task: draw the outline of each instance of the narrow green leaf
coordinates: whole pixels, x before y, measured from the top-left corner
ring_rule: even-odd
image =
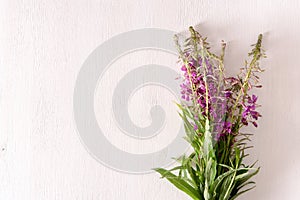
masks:
[[[256,187],[254,186],[250,188],[242,191],[238,193],[229,199],[230,200],[234,200],[235,199],[242,194],[253,189],[254,188]]]
[[[260,168],[256,168],[258,169],[255,169],[255,171],[251,173],[250,171],[249,173],[249,170],[246,172],[242,174],[236,176],[235,180],[237,181],[241,181],[248,180],[252,177],[258,173]],[[250,167],[249,169],[251,169]]]
[[[154,170],[162,175],[162,177],[167,178],[168,182],[169,181],[175,186],[179,189],[184,192],[195,200],[203,200],[203,199],[200,194],[198,190],[194,188],[189,184],[185,181],[181,179],[172,173],[167,170],[160,168],[158,168]]]

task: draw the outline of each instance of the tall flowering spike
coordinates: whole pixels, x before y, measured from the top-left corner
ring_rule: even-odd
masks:
[[[227,99],[225,95],[229,96],[229,91],[225,91],[224,70],[223,61],[226,43],[222,42],[222,51],[221,56],[217,56],[209,51],[209,43],[197,32],[190,26],[191,37],[186,40],[185,47],[182,51],[177,39],[176,41],[180,54],[181,69],[183,73],[183,81],[181,85],[181,89],[182,99],[193,105],[194,115],[203,115],[209,118],[210,121],[212,134],[216,136],[222,133],[222,129],[220,129],[224,121],[224,116],[226,113],[226,109]]]

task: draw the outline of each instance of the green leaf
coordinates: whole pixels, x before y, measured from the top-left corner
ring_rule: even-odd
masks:
[[[235,172],[233,174],[226,178],[227,179],[224,184],[223,186],[222,184],[222,191],[227,191],[223,194],[225,195],[221,194],[220,199],[224,200],[228,200],[230,197],[230,195],[235,185],[234,181],[236,174],[236,169]]]
[[[235,170],[232,170],[228,171],[221,175],[217,177],[210,189],[210,191],[213,195],[213,198],[216,198],[218,194],[217,191],[218,188],[221,184],[224,179],[233,174]]]
[[[254,186],[250,188],[242,191],[238,193],[232,197],[231,196],[230,200],[234,200],[235,199],[242,194],[253,189],[254,188],[256,187]]]
[[[253,168],[245,168],[235,169],[231,168],[228,166],[224,165],[224,167],[228,167],[229,170],[226,172],[218,176],[215,180],[210,189],[210,193],[213,193],[213,198],[216,198],[218,194],[218,190],[219,186],[223,185],[225,192],[227,188],[225,188],[230,186],[231,185],[226,186],[226,182],[225,184],[223,183],[227,181],[227,184],[229,184],[232,177],[234,173],[237,173],[238,175],[238,172],[246,170],[250,170]],[[243,181],[245,178],[249,176],[240,177],[236,176],[234,182],[241,181],[241,177]],[[252,176],[247,179],[248,180],[252,177]],[[242,184],[238,184],[239,186]],[[255,175],[254,173],[253,177]],[[225,193],[224,194],[225,196]]]
[[[242,174],[236,176],[235,180],[238,181],[245,182],[258,173],[260,168],[255,169],[255,171],[251,173],[251,172],[248,171],[253,168],[248,168],[250,169],[246,172]]]
[[[250,181],[248,182],[247,182],[241,185],[237,188],[239,190],[244,187],[248,185],[253,184],[255,185],[255,182],[254,181]]]
[[[175,186],[179,189],[184,192],[188,195],[194,199],[192,200],[203,200],[203,199],[200,194],[198,190],[194,188],[189,184],[185,181],[181,179],[172,173],[167,170],[160,168],[156,168],[155,171],[161,174],[163,178],[167,178],[168,182],[169,181]]]
[[[192,124],[191,126],[191,124],[184,113],[179,113],[180,116],[184,122],[184,126],[185,130],[188,140],[188,142],[194,141],[193,140],[195,133],[193,126]]]
[[[259,172],[260,168],[255,169],[251,168],[247,168],[249,169],[245,172],[236,176],[235,180],[236,184],[236,188],[234,189],[233,194],[237,194],[239,190],[245,186],[246,184],[247,186],[247,181],[257,174]],[[249,172],[250,170],[254,170],[254,172]]]

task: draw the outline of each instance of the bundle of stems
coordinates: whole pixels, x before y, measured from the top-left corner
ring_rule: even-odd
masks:
[[[193,151],[188,155],[184,155],[177,159],[179,165],[169,170],[161,168],[154,169],[160,174],[178,188],[195,200],[232,200],[255,187],[255,182],[250,179],[258,173],[260,168],[255,167],[256,161],[252,164],[248,165],[244,163],[244,159],[247,155],[246,150],[252,147],[248,145],[251,134],[243,132],[243,127],[250,125],[257,127],[257,121],[261,114],[256,110],[259,106],[257,103],[257,96],[252,93],[253,89],[262,87],[259,83],[259,78],[258,74],[263,71],[258,64],[261,58],[266,57],[262,48],[262,34],[258,35],[258,40],[249,54],[249,59],[245,61],[244,65],[238,75],[234,77],[226,77],[224,69],[224,59],[226,44],[222,42],[220,55],[212,54],[207,38],[202,36],[190,26],[190,37],[187,38],[182,46],[179,44],[178,37],[175,35],[175,42],[178,48],[179,58],[178,62],[183,73],[181,86],[182,101],[177,104],[180,110],[179,114],[183,121],[186,134],[185,140],[190,143]]]

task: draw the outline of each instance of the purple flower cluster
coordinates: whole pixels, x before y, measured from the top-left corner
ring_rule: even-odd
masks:
[[[228,121],[225,121],[221,123],[217,126],[217,133],[215,138],[218,142],[220,139],[221,138],[227,135],[232,133],[232,123]]]
[[[256,111],[257,106],[256,102],[258,98],[256,95],[252,95],[252,97],[248,96],[247,101],[247,106],[244,102],[243,107],[242,120],[241,120],[244,125],[248,125],[249,121],[250,122],[256,127],[258,126],[256,122],[261,115],[260,113]]]
[[[195,102],[195,103],[199,104],[203,111],[206,107],[206,89],[205,82],[203,79],[203,75],[198,73],[195,64],[196,66],[196,61],[193,60],[193,61],[188,64],[188,66],[184,65],[183,65],[181,69],[184,73],[184,80],[182,84],[180,85],[181,89],[182,99],[189,101],[193,98]],[[198,62],[200,66],[201,68],[201,61]],[[210,96],[209,98],[209,105],[210,103]]]
[[[184,79],[182,84],[180,85],[181,89],[181,96],[183,100],[188,101],[193,100],[193,103],[196,103],[201,108],[203,116],[204,114],[205,116],[205,111],[207,104],[206,100],[206,96],[208,96],[208,107],[209,113],[213,114],[214,113],[211,105],[215,102],[214,93],[216,93],[217,88],[216,90],[215,82],[209,80],[213,77],[213,68],[211,64],[206,60],[206,66],[207,74],[206,79],[207,77],[207,82],[204,81],[204,76],[201,72],[200,74],[198,70],[202,68],[202,62],[200,57],[198,63],[197,61],[193,59],[187,66],[185,65],[182,66],[181,69],[183,71]],[[207,83],[208,90],[208,94],[206,94],[206,85]]]
[[[209,117],[211,121],[212,125],[212,131],[214,135],[218,138],[224,135],[230,134],[232,125],[230,122],[224,122],[223,118],[228,108],[227,99],[231,97],[231,91],[223,91],[223,87],[218,80],[219,76],[215,75],[216,71],[213,65],[207,60],[204,61],[206,66],[205,70],[202,66],[201,58],[200,57],[198,63],[193,59],[187,66],[183,65],[181,68],[183,75],[184,80],[180,86],[181,88],[182,99],[186,101],[192,101],[199,106],[200,110],[199,111],[202,115],[206,116],[206,107],[208,102],[208,107]],[[206,81],[204,81],[204,75],[203,70],[207,71],[206,72]],[[208,94],[206,94],[206,83],[208,90]],[[196,130],[199,128],[195,125],[194,128]],[[208,96],[208,101],[205,100]]]
[[[236,93],[243,90],[243,85],[240,78],[230,77],[226,78],[219,73],[217,66],[205,59],[205,63],[203,63],[201,57],[196,60],[192,57],[191,61],[186,64],[182,65],[181,70],[183,73],[183,81],[181,85],[180,84],[182,99],[190,103],[198,109],[194,115],[196,116],[200,114],[209,118],[212,127],[211,131],[217,141],[231,134],[235,134],[233,128],[237,123],[241,123],[247,126],[250,122],[256,127],[258,126],[256,121],[261,115],[256,111],[257,105],[257,96],[254,95],[250,96],[247,95],[242,98]],[[239,116],[236,116],[237,112],[236,110],[243,109]],[[194,130],[198,130],[197,125],[193,122]],[[205,111],[208,105],[208,113]]]

